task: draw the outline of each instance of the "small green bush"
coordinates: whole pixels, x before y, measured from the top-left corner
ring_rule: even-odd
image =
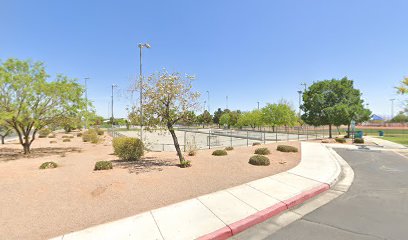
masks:
[[[298,149],[295,147],[287,145],[278,145],[277,148],[278,151],[285,152],[298,152]]]
[[[270,150],[267,148],[260,148],[256,149],[254,153],[260,155],[266,155],[270,154]]]
[[[65,138],[70,138],[70,136],[68,135],[64,135],[60,138],[67,139]]]
[[[227,155],[227,151],[225,150],[217,150],[213,151],[212,155],[217,156],[223,156]]]
[[[82,136],[83,141],[86,142],[97,143],[99,142],[99,138],[97,133],[96,130],[92,129],[89,130],[84,132]]]
[[[335,140],[336,142],[341,143],[346,143],[346,139],[344,138],[340,138],[336,137]]]
[[[77,137],[82,137],[83,133],[82,132],[78,132],[80,133],[77,133]]]
[[[97,135],[101,135],[99,136],[104,135],[104,130],[97,128],[95,128],[95,129],[97,133]]]
[[[188,151],[188,156],[195,156],[197,153],[197,151],[192,149]]]
[[[179,166],[181,167],[179,168],[184,168],[191,167],[191,161],[187,160],[183,160]]]
[[[51,132],[51,130],[47,128],[45,128],[40,130],[39,131],[39,136],[37,137],[42,138],[46,138]]]
[[[48,135],[48,138],[55,138],[57,136],[55,134],[51,133],[52,134]]]
[[[256,155],[252,156],[249,160],[249,164],[250,164],[258,166],[266,166],[270,165],[270,160],[266,156],[260,155]]]
[[[228,151],[234,150],[234,149],[231,145],[230,147],[226,147],[225,150]]]
[[[261,145],[261,143],[257,142],[255,142],[251,145],[254,146]]]
[[[112,165],[113,164],[109,161],[99,161],[95,163],[94,171],[103,170],[108,170],[113,168]]]
[[[45,169],[56,168],[58,167],[57,163],[53,162],[45,162],[41,164],[39,168],[40,169]]]
[[[139,160],[144,154],[144,146],[143,142],[139,139],[138,138],[124,137],[118,137],[120,138],[115,138],[113,139],[113,143],[114,153],[121,159],[127,161],[132,161]]]
[[[49,142],[51,143],[49,144],[53,144],[58,142],[54,140]]]
[[[355,143],[362,144],[364,143],[364,139],[362,138],[355,138],[353,142]]]
[[[64,141],[62,142],[70,142],[72,141],[68,138],[66,138],[62,140]]]

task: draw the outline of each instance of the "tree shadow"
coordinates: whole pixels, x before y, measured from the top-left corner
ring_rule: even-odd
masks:
[[[156,157],[145,157],[137,161],[111,160],[112,164],[116,167],[122,168],[124,169],[128,169],[129,173],[133,173],[137,174],[149,172],[154,171],[162,171],[164,166],[165,167],[177,166],[178,165],[174,163],[169,161],[163,160],[161,160]]]
[[[31,149],[30,154],[26,155],[24,155],[23,150],[19,149],[11,148],[0,148],[0,162],[5,162],[26,158],[33,158],[49,156],[54,155],[59,155],[68,153],[73,152],[79,152],[83,151],[79,148],[72,147],[64,148],[52,147],[48,147],[46,148],[35,148]]]

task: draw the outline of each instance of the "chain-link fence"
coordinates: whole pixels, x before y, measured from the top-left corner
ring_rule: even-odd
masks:
[[[310,140],[327,138],[329,135],[329,128],[326,126],[315,127],[311,126],[301,126],[297,127],[271,127],[235,129],[206,128],[194,127],[178,127],[175,132],[180,146],[182,150],[187,151],[191,149],[202,149],[221,148],[229,146],[248,146],[257,143],[267,143],[287,141],[293,141]],[[171,135],[167,129],[143,131],[143,140],[147,148],[153,151],[174,151],[174,143]],[[136,137],[140,138],[140,129],[134,129],[126,130],[122,129],[117,129],[108,131],[111,136],[116,137],[124,136],[131,137]],[[337,129],[333,128],[333,135],[337,134]]]

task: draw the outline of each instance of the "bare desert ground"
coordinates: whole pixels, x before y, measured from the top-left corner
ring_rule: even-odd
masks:
[[[178,160],[174,152],[149,153],[139,162],[122,162],[113,154],[110,137],[104,136],[101,144],[83,143],[81,138],[75,136],[70,142],[62,142],[62,133],[55,139],[45,138],[34,140],[32,156],[26,158],[21,155],[21,147],[16,141],[0,146],[0,239],[44,239],[137,214],[145,211],[181,201],[288,170],[300,162],[300,153],[282,153],[275,150],[277,144],[265,144],[271,151],[271,165],[266,167],[248,165],[248,160],[257,147],[237,147],[226,156],[217,157],[211,155],[213,150],[200,150],[196,156],[186,158],[192,161],[192,167],[184,169],[177,167]],[[93,171],[95,161],[108,160],[114,162],[114,169],[106,171]],[[55,169],[39,170],[40,164],[47,161],[54,161],[60,166]],[[290,142],[285,144],[301,147],[298,142]],[[54,139],[57,143],[49,144]],[[283,160],[286,164],[279,164]]]

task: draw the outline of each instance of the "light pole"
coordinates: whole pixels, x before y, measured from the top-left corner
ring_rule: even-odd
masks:
[[[226,109],[228,109],[228,96],[226,96]]]
[[[86,108],[85,123],[85,129],[89,128],[88,127],[88,105],[87,90],[87,80],[91,79],[88,77],[86,77],[84,78],[85,82],[85,92]]]
[[[299,84],[304,86],[304,91],[306,91],[307,85],[306,83],[300,83],[302,84]]]
[[[146,43],[142,44],[143,43],[139,43],[138,46],[140,50],[140,77],[139,75],[140,81],[140,128],[141,126],[140,133],[140,140],[143,141],[143,99],[142,101],[143,93],[143,84],[142,65],[142,48],[151,48],[150,44]]]
[[[259,100],[257,103],[257,109],[259,110],[260,109],[259,104]]]
[[[394,117],[394,103],[395,99],[390,99],[391,103],[391,119],[395,118]]]
[[[111,122],[112,130],[113,132],[114,120],[114,115],[113,110],[114,112],[114,98],[113,94],[114,92],[114,88],[118,86],[116,84],[112,84],[112,88],[111,101]]]
[[[210,93],[207,89],[206,93],[207,91],[207,98],[208,108],[208,112],[210,112]]]
[[[206,108],[206,101],[204,101],[203,112],[205,112]]]
[[[301,115],[301,97],[302,91],[299,90],[297,91],[299,95],[299,118]]]

